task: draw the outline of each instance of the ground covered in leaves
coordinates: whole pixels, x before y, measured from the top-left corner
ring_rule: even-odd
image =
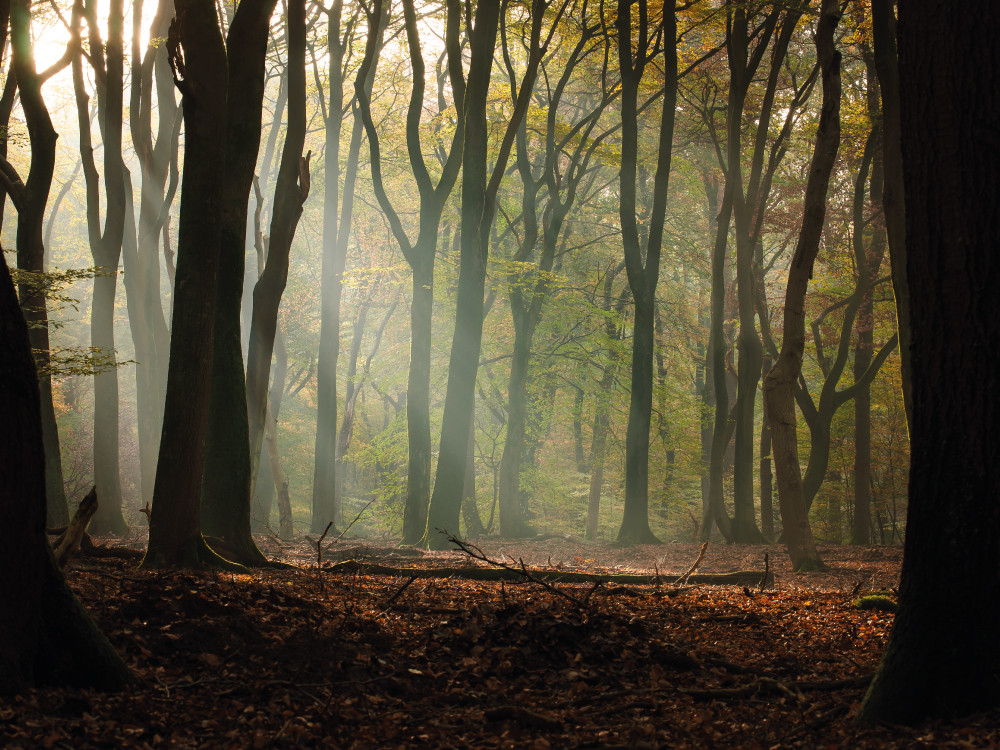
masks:
[[[350,573],[335,564],[346,558],[419,569],[482,565],[459,553],[424,553],[356,540],[325,545],[319,565],[314,539],[291,546],[261,540],[268,552],[300,567],[243,574],[138,571],[136,557],[79,558],[68,565],[67,578],[137,676],[135,689],[115,696],[79,690],[44,689],[0,702],[0,745],[7,747],[229,747],[638,748],[677,747],[985,747],[1000,744],[1000,712],[912,729],[889,727],[858,729],[851,720],[888,636],[893,614],[854,606],[859,593],[896,586],[901,555],[899,548],[825,548],[830,573],[792,576],[781,548],[709,546],[699,571],[763,570],[765,551],[776,580],[771,587],[678,586],[673,582],[698,557],[699,545],[668,545],[619,549],[551,537],[537,541],[482,543],[482,552],[492,560],[539,569],[660,575],[659,585],[511,583]]]

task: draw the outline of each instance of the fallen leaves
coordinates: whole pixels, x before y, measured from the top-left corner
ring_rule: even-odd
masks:
[[[561,584],[569,598],[529,583],[369,575],[331,576],[315,568],[261,572],[250,575],[140,572],[126,559],[109,557],[68,572],[69,581],[140,679],[133,693],[104,695],[82,690],[44,689],[0,702],[0,745],[15,747],[488,747],[503,748],[808,747],[977,746],[1000,742],[998,714],[913,730],[857,729],[849,721],[881,654],[893,618],[890,613],[856,610],[850,592],[860,568],[843,565],[840,577],[786,579],[772,553],[779,588],[748,596],[738,587],[691,587],[671,597],[655,597],[658,586],[629,584],[629,595],[587,596],[588,585]],[[570,567],[647,573],[635,560],[601,558],[600,546],[575,555],[507,543],[506,551],[526,560],[549,557]],[[697,547],[653,548],[660,570],[686,570]],[[456,564],[453,555],[393,555],[397,563],[444,567]],[[750,548],[741,548],[730,561],[707,555],[703,569],[748,568]],[[878,558],[880,585],[894,584],[891,549]],[[302,557],[315,560],[315,546],[302,545]],[[686,563],[661,564],[672,553]],[[383,563],[371,550],[368,560]]]

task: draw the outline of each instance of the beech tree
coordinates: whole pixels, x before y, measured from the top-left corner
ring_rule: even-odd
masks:
[[[957,716],[988,710],[1000,704],[1000,644],[995,636],[1000,623],[1000,599],[982,594],[1000,588],[996,538],[1000,531],[1000,479],[995,468],[1000,457],[994,435],[1000,416],[994,355],[1000,345],[997,296],[1000,268],[996,261],[995,209],[1000,201],[1000,182],[996,169],[1000,154],[997,139],[981,137],[1000,110],[1000,95],[993,84],[1000,69],[994,43],[1000,31],[1000,8],[990,3],[971,8],[926,0],[910,0],[899,7],[900,116],[910,321],[912,325],[912,454],[907,522],[898,611],[884,657],[859,711],[860,721],[914,724],[928,718]]]
[[[625,478],[626,484],[623,521],[618,536],[619,541],[638,543],[659,543],[649,527],[648,500],[649,429],[651,420],[654,334],[654,312],[671,164],[677,86],[676,11],[671,3],[662,6],[662,27],[652,26],[647,2],[640,0],[637,22],[638,37],[633,48],[632,0],[619,0],[617,21],[619,69],[622,83],[621,103],[622,147],[620,182],[620,217],[626,271],[634,305],[630,408],[626,440]],[[657,156],[646,246],[642,248],[638,225],[636,186],[638,135],[638,92],[646,68],[661,52],[663,56],[663,102],[658,134]]]
[[[5,614],[0,623],[0,696],[42,685],[89,687],[105,690],[120,690],[133,681],[130,672],[67,585],[53,557],[45,532],[46,508],[46,483],[39,386],[30,346],[28,331],[2,249],[0,249],[0,412],[4,413],[5,427],[0,433],[0,510],[4,519],[0,541],[0,598]],[[15,0],[11,14],[16,23],[27,25],[30,3]]]
[[[818,251],[826,213],[827,191],[840,143],[840,52],[834,47],[834,34],[840,17],[837,0],[824,0],[817,25],[816,44],[821,73],[823,95],[819,126],[805,194],[803,219],[788,275],[785,302],[782,346],[774,365],[764,380],[765,407],[770,418],[779,501],[786,543],[794,570],[814,570],[822,567],[809,524],[798,456],[794,390],[801,371],[805,340],[804,303],[809,280]]]

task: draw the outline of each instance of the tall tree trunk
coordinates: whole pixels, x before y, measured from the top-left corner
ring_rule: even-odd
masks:
[[[163,424],[153,498],[148,547],[142,566],[152,568],[175,566],[190,567],[226,563],[208,548],[200,532],[200,499],[210,395],[215,304],[222,219],[221,198],[225,175],[225,155],[227,67],[224,44],[211,0],[181,0],[166,44],[184,101],[185,149],[170,356]]]
[[[1000,706],[1000,640],[1000,599],[982,594],[1000,589],[996,540],[1000,534],[1000,477],[995,469],[1000,459],[995,433],[1000,417],[995,353],[1000,347],[995,211],[1000,199],[1000,183],[996,169],[1000,154],[995,137],[984,137],[984,123],[995,123],[1000,106],[996,41],[1000,33],[1000,8],[991,3],[978,6],[913,0],[900,4],[899,58],[902,148],[906,208],[907,276],[911,294],[913,411],[909,497],[898,613],[884,656],[859,712],[860,721],[914,724],[928,719],[978,713]]]
[[[229,28],[227,40],[228,87],[226,145],[226,163],[222,201],[222,221],[213,344],[213,360],[208,429],[201,495],[201,528],[205,534],[224,540],[227,552],[243,565],[262,565],[267,560],[257,547],[251,532],[251,467],[247,402],[241,336],[241,317],[250,193],[260,144],[262,107],[265,81],[265,62],[270,21],[276,0],[249,0],[240,4]]]
[[[913,413],[911,335],[909,286],[907,278],[907,242],[905,210],[904,169],[901,147],[901,104],[900,77],[896,46],[896,23],[893,0],[872,0],[872,28],[874,51],[874,60],[882,100],[883,152],[885,176],[881,197],[888,239],[893,288],[896,304],[897,330],[899,334],[902,387],[908,427],[912,421]]]
[[[30,30],[30,8],[21,0],[14,0],[10,7],[10,22],[12,57],[11,70],[16,79],[30,143],[31,163],[27,179],[20,185],[16,195],[12,191],[15,185],[4,185],[18,212],[16,235],[17,263],[19,268],[32,274],[41,274],[44,270],[43,221],[55,164],[55,149],[57,136],[41,93],[42,79],[36,71]],[[47,507],[47,522],[51,525],[65,525],[69,516],[64,487],[58,434],[52,397],[48,319],[44,289],[39,276],[34,276],[35,282],[26,281],[19,284],[19,299],[28,327],[28,333],[38,372],[44,449]]]
[[[468,415],[474,404],[475,383],[481,349],[486,267],[497,192],[508,161],[514,138],[527,109],[541,58],[541,29],[544,3],[535,0],[532,5],[528,61],[514,107],[490,175],[487,160],[490,130],[487,115],[487,103],[501,7],[499,3],[481,3],[476,7],[474,28],[470,40],[470,60],[467,94],[465,98],[464,149],[462,165],[461,252],[456,306],[457,314],[450,359],[438,463],[424,542],[433,549],[447,546],[447,534],[458,534],[462,489],[465,482],[468,432]]]
[[[0,641],[0,695],[8,695],[43,685],[119,690],[133,682],[128,669],[78,601],[54,561],[46,536],[46,486],[38,379],[32,359],[28,330],[20,310],[4,254],[0,251],[0,413],[4,413],[5,427],[0,433],[0,511],[4,519],[0,541],[0,600],[4,609],[3,637]],[[28,34],[30,3],[16,0],[11,15],[16,34]]]
[[[409,160],[420,198],[418,236],[412,243],[383,184],[380,136],[371,115],[371,88],[384,27],[388,19],[388,7],[380,0],[375,0],[369,19],[369,37],[364,61],[359,71],[355,87],[369,142],[374,191],[399,246],[412,271],[411,338],[407,399],[408,465],[402,536],[403,544],[418,544],[425,536],[431,487],[430,391],[434,262],[443,210],[456,182],[464,153],[465,133],[465,81],[463,76],[460,31],[462,8],[458,0],[448,0],[445,39],[448,73],[456,112],[452,139],[436,186],[432,181],[423,154],[421,120],[424,108],[425,68],[414,0],[405,0],[402,7],[413,81],[406,119],[406,141]],[[439,110],[445,110],[443,93],[439,93]],[[460,502],[460,489],[456,489],[456,509]],[[453,532],[458,533],[457,512]]]
[[[328,67],[329,97],[325,119],[323,225],[323,254],[321,276],[321,322],[317,377],[317,425],[315,442],[311,532],[320,534],[326,529],[322,519],[336,517],[337,513],[331,506],[341,482],[337,473],[336,434],[338,417],[337,396],[337,370],[339,357],[342,285],[353,215],[354,197],[363,128],[360,112],[355,110],[347,160],[347,171],[341,196],[340,145],[344,106],[344,59],[350,38],[354,31],[356,16],[351,19],[342,35],[343,1],[335,0],[328,13],[329,61]]]
[[[132,82],[129,110],[131,137],[140,165],[141,177],[138,228],[134,222],[131,176],[126,172],[126,231],[122,246],[123,278],[136,361],[135,369],[142,499],[152,501],[162,426],[168,363],[169,338],[168,321],[161,304],[159,245],[161,230],[173,199],[166,186],[170,166],[178,159],[178,143],[181,120],[165,46],[162,42],[174,13],[174,0],[160,0],[149,28],[149,44],[143,57],[140,48],[142,29],[142,2],[133,5]],[[155,142],[152,133],[153,111],[158,118]]]
[[[247,396],[251,469],[251,489],[256,478],[260,458],[267,407],[267,395],[279,306],[286,282],[292,242],[310,186],[308,155],[302,158],[306,124],[305,62],[305,13],[304,0],[292,0],[288,6],[288,86],[289,90],[288,123],[278,176],[265,267],[254,289],[254,303],[247,363]]]
[[[772,439],[779,500],[785,538],[793,568],[796,572],[823,568],[809,524],[798,456],[794,388],[800,374],[805,342],[805,298],[825,220],[827,190],[839,147],[840,135],[840,52],[834,47],[834,34],[839,18],[838,3],[834,0],[823,0],[816,36],[817,55],[821,69],[823,97],[815,148],[806,188],[803,220],[789,272],[786,290],[782,347],[778,359],[764,380],[765,404],[772,428]]]
[[[101,41],[94,2],[88,3],[82,13],[75,11],[71,29],[74,41],[79,47],[72,64],[77,107],[81,159],[86,185],[88,237],[94,264],[102,270],[94,279],[91,319],[91,346],[99,350],[112,366],[95,376],[93,465],[99,503],[89,529],[96,534],[124,534],[129,529],[122,515],[119,449],[119,388],[115,349],[114,320],[116,287],[125,226],[124,164],[122,158],[124,63],[124,6],[121,0],[114,0],[109,9],[107,46]],[[105,223],[102,232],[100,212],[100,180],[93,154],[89,101],[84,82],[81,26],[84,14],[88,22],[92,63],[98,83],[98,114],[103,133],[105,191],[107,199]]]
[[[676,13],[672,6],[663,10],[663,40],[664,97],[660,123],[652,208],[645,253],[640,246],[636,206],[636,183],[638,140],[638,93],[650,52],[650,35],[647,5],[641,1],[639,6],[637,51],[633,52],[633,26],[630,0],[619,0],[617,24],[619,64],[621,80],[622,151],[620,181],[620,216],[626,270],[634,304],[630,410],[626,435],[625,496],[623,520],[618,535],[618,541],[636,543],[659,543],[649,527],[648,504],[648,470],[650,418],[652,406],[654,311],[670,170],[677,88]]]

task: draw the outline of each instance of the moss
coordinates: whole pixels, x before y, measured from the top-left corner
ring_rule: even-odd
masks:
[[[861,610],[872,610],[895,613],[898,609],[898,603],[885,592],[875,592],[860,597],[854,601],[854,607]]]

